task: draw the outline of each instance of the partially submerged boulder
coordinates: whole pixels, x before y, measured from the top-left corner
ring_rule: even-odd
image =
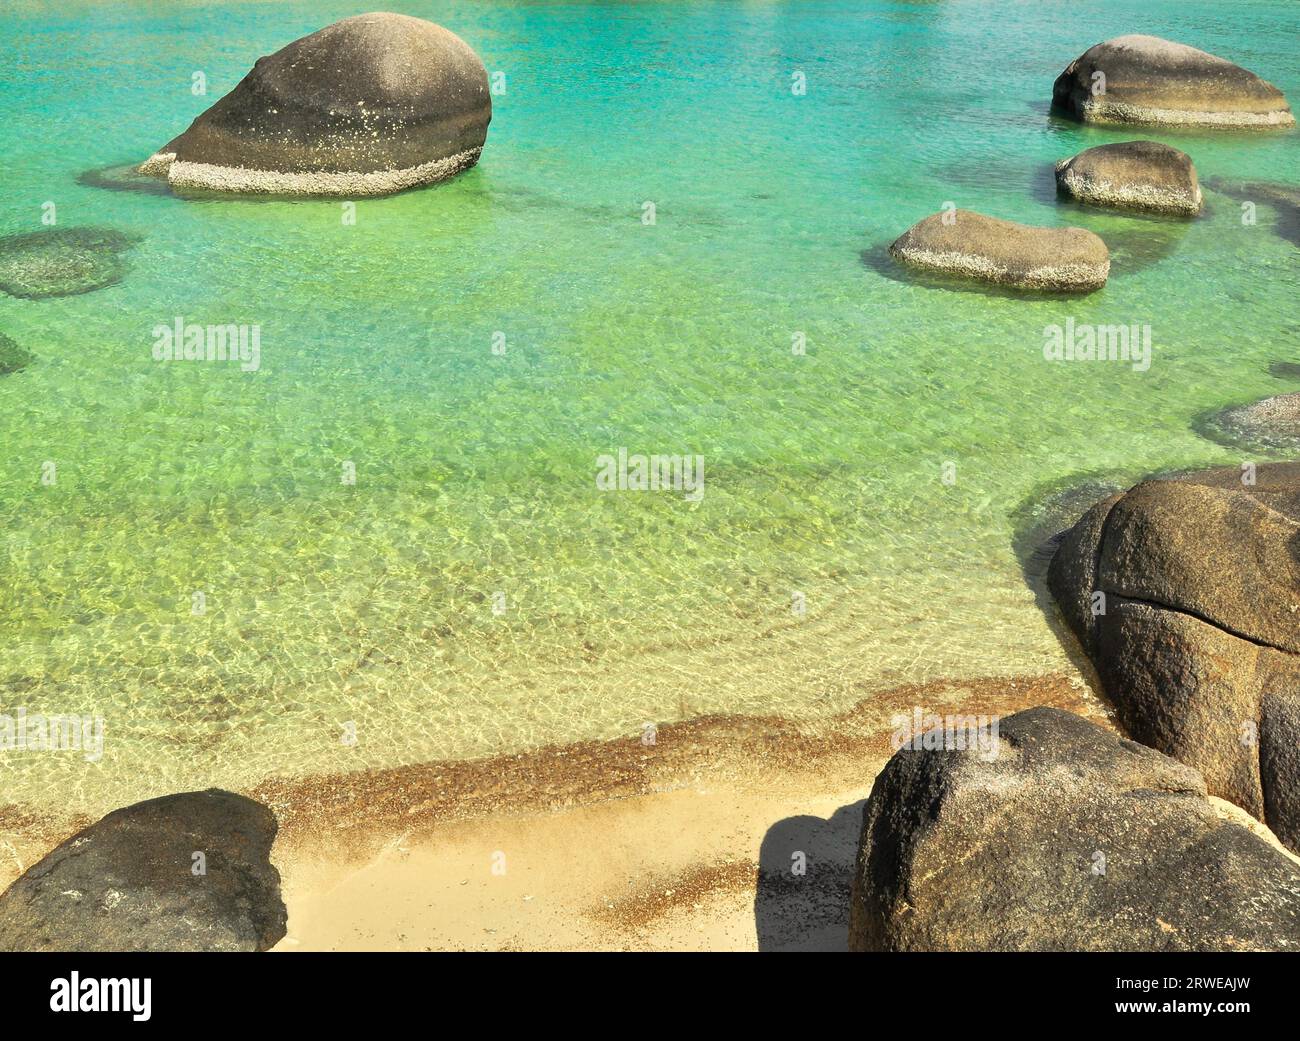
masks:
[[[22,298],[38,298],[80,294],[100,289],[120,281],[127,266],[121,255],[138,241],[131,236],[113,229],[92,227],[54,228],[0,238],[0,291]]]
[[[1062,539],[1049,570],[1049,585],[1065,617],[1091,659],[1125,729],[1132,737],[1196,768],[1203,774],[1210,793],[1231,801],[1266,822],[1289,848],[1300,851],[1300,808],[1295,797],[1296,753],[1300,732],[1300,463],[1214,470],[1149,481],[1097,503]]]
[[[380,195],[445,179],[474,165],[480,156],[492,112],[486,69],[474,51],[456,35],[428,21],[399,14],[373,13],[343,19],[258,60],[241,82],[139,168],[142,173],[166,178],[172,189],[303,195]]]
[[[285,935],[286,911],[280,896],[278,872],[268,858],[277,827],[273,814],[262,804],[226,791],[211,789],[156,798],[114,811],[60,845],[21,876],[0,897],[0,951],[259,951],[267,949]]]
[[[1055,172],[1058,190],[1079,202],[1113,208],[1142,210],[1185,216],[1196,216],[1202,208],[1202,194],[1192,160],[1183,152],[1157,142],[1141,140],[1098,146],[1056,163]]]
[[[850,947],[861,951],[1252,951],[1300,949],[1300,864],[1281,849],[1216,812],[1196,771],[1063,710],[1036,707],[1000,721],[998,754],[991,759],[977,750],[900,750],[877,779],[866,807],[851,900]]]
[[[1053,104],[1083,122],[1198,126],[1228,128],[1269,128],[1293,126],[1296,121],[1282,92],[1254,74],[1226,60],[1186,45],[1147,35],[1126,35],[1095,45],[1072,62],[1054,82]]]
[[[970,211],[958,209],[935,214],[916,223],[890,246],[890,254],[899,262],[928,270],[1022,289],[1068,292],[1086,292],[1102,287],[1109,273],[1109,255],[1105,243],[1093,233],[1077,227],[1056,228],[1034,227],[989,217]]]

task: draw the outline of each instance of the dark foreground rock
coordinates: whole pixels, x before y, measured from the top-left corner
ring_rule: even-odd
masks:
[[[1123,209],[1141,210],[1184,216],[1195,216],[1202,208],[1202,194],[1192,160],[1183,152],[1154,141],[1132,141],[1093,147],[1056,164],[1055,173],[1058,190],[1081,203]]]
[[[1217,814],[1196,771],[1065,711],[1038,707],[1001,720],[998,754],[989,762],[977,751],[898,751],[878,778],[866,807],[852,894],[850,944],[853,950],[978,951],[1223,951],[1300,950],[1300,865],[1277,847]]]
[[[268,858],[277,827],[273,814],[258,802],[218,789],[156,798],[114,811],[60,845],[16,880],[0,898],[0,951],[259,951],[267,949],[285,935],[286,911],[280,896],[278,872]],[[197,853],[205,858],[204,873],[196,873]]]
[[[891,245],[890,254],[899,262],[928,270],[1023,289],[1062,292],[1090,291],[1103,286],[1109,273],[1109,255],[1105,243],[1093,233],[1077,227],[1053,228],[1027,226],[960,209],[932,215],[914,225]]]
[[[258,60],[241,82],[139,168],[142,173],[166,178],[172,189],[281,194],[359,196],[384,194],[444,179],[472,166],[480,156],[492,112],[486,69],[471,48],[453,33],[428,21],[399,14],[373,13],[343,19]]]
[[[56,228],[0,238],[0,291],[22,298],[37,298],[80,294],[100,289],[120,281],[127,267],[122,254],[138,241],[133,237],[113,229],[92,227]]]
[[[1093,46],[1070,64],[1054,82],[1053,104],[1083,122],[1182,125],[1225,128],[1270,128],[1294,126],[1295,120],[1283,94],[1270,83],[1224,59],[1186,45],[1147,35],[1126,35]]]
[[[1296,806],[1300,730],[1300,464],[1262,464],[1250,474],[1233,467],[1145,482],[1096,504],[1062,539],[1049,570],[1049,585],[1065,617],[1092,660],[1128,734],[1196,768],[1203,774],[1210,793],[1231,801],[1262,820],[1293,850],[1300,850],[1300,807]]]

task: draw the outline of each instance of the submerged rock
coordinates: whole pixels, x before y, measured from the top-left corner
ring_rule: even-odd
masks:
[[[148,800],[113,812],[60,845],[18,878],[0,898],[0,951],[259,951],[267,949],[285,935],[286,911],[280,896],[280,877],[268,858],[277,827],[273,814],[262,804],[226,791],[211,789]]]
[[[866,806],[851,900],[850,946],[855,950],[964,951],[1252,951],[1300,949],[1300,865],[1280,848],[1216,812],[1196,771],[1063,710],[1037,707],[1001,720],[997,753],[992,759],[978,750],[900,750],[878,777]]]
[[[1202,195],[1193,163],[1185,153],[1154,141],[1132,141],[1093,147],[1056,164],[1055,171],[1057,185],[1061,192],[1083,203],[1114,208],[1143,210],[1194,217],[1202,208]]]
[[[33,356],[7,336],[0,332],[0,375],[7,375],[21,370],[31,363]]]
[[[1273,227],[1278,236],[1300,247],[1300,187],[1277,182],[1261,181],[1238,181],[1216,178],[1206,183],[1212,188],[1253,207],[1257,204],[1262,204],[1276,211],[1277,220]]]
[[[890,245],[890,255],[900,262],[924,269],[1023,289],[1073,292],[1094,290],[1105,284],[1109,271],[1109,255],[1105,243],[1093,233],[1080,228],[1051,228],[1027,226],[960,209],[932,215],[917,223]]]
[[[445,179],[472,166],[479,159],[492,113],[486,68],[470,47],[447,29],[421,19],[390,13],[372,13],[343,19],[258,60],[241,82],[139,168],[142,173],[166,178],[172,188],[275,194],[364,196],[384,194]]]
[[[1205,419],[1201,426],[1202,432],[1225,444],[1270,452],[1292,452],[1300,449],[1300,393],[1290,393],[1224,409]]]
[[[1249,471],[1227,468],[1147,481],[1095,505],[1061,541],[1049,570],[1049,584],[1064,616],[1092,661],[1129,735],[1200,770],[1211,793],[1234,803],[1261,819],[1291,848],[1300,851],[1300,810],[1296,798],[1295,753],[1300,742],[1300,558],[1294,546],[1300,520],[1300,464],[1263,464]]]
[[[120,281],[127,266],[120,255],[136,243],[137,239],[112,229],[89,227],[55,228],[0,238],[0,290],[17,297],[34,298],[80,294],[100,289]]]
[[[84,186],[116,191],[131,191],[157,195],[166,195],[170,194],[167,184],[155,176],[143,174],[139,171],[139,164],[132,163],[107,166],[84,171],[77,178],[77,182]]]
[[[1084,122],[1198,126],[1227,128],[1292,127],[1296,122],[1282,92],[1254,74],[1226,60],[1186,45],[1147,35],[1126,35],[1095,45],[1070,64],[1054,82],[1053,104]]]

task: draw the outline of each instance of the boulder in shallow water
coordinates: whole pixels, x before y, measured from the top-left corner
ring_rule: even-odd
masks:
[[[480,158],[492,112],[486,69],[474,51],[456,35],[428,21],[399,14],[373,13],[343,19],[260,59],[236,87],[197,118],[189,128],[139,167],[142,173],[165,177],[173,189],[304,195],[364,196],[385,194],[445,179],[472,166]]]
[[[136,243],[136,238],[112,229],[91,227],[55,228],[0,238],[0,291],[22,298],[37,298],[80,294],[100,289],[120,281],[127,267],[121,254]]]
[[[1056,163],[1055,172],[1058,190],[1079,202],[1106,207],[1149,211],[1186,216],[1196,216],[1202,208],[1202,195],[1194,165],[1186,153],[1154,141],[1132,141],[1094,147]]]
[[[285,935],[286,910],[280,896],[280,877],[268,857],[278,825],[269,809],[252,800],[217,788],[148,800],[113,812],[60,845],[18,878],[0,898],[0,951],[259,951],[267,949]],[[203,873],[196,872],[197,853],[203,856]]]
[[[1296,122],[1282,92],[1254,74],[1226,60],[1189,46],[1148,35],[1126,35],[1095,45],[1072,62],[1054,82],[1053,105],[1084,122],[1165,125],[1189,125],[1224,128],[1269,128],[1293,126]]]
[[[1300,949],[1300,864],[1279,847],[1216,811],[1196,771],[1061,709],[1035,708],[1001,720],[997,753],[991,760],[978,750],[900,750],[877,778],[866,807],[851,898],[850,947],[860,951],[1251,951]]]
[[[959,209],[934,214],[917,223],[890,245],[890,255],[904,264],[933,271],[1021,289],[1069,292],[1088,292],[1103,286],[1109,274],[1109,255],[1106,245],[1096,234],[1077,227],[1053,228],[1027,226]]]
[[[1126,731],[1136,739],[1196,768],[1204,777],[1210,793],[1233,802],[1264,821],[1290,849],[1300,851],[1300,801],[1296,797],[1296,750],[1300,743],[1300,557],[1296,547],[1300,518],[1300,463],[1212,470],[1145,482],[1097,504],[1062,538],[1049,570],[1049,585],[1064,615],[1090,657]]]

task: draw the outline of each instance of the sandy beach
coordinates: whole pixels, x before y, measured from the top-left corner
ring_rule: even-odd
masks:
[[[780,718],[715,717],[662,727],[651,746],[636,738],[544,749],[516,756],[264,784],[249,793],[274,808],[282,828],[272,857],[282,874],[290,928],[275,950],[722,950],[845,949],[847,932],[848,890],[864,800],[890,753],[891,717],[920,708],[943,714],[1006,714],[1033,704],[1050,704],[1105,721],[1104,709],[1078,678],[1049,677],[934,684],[896,689],[822,722],[797,724]]]

